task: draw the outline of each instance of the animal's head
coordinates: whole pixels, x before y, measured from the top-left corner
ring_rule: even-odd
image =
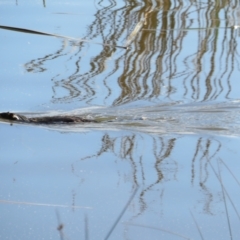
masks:
[[[2,112],[4,113],[0,113],[0,118],[6,119],[9,120],[16,120],[14,121],[19,120],[19,118],[16,114],[8,112]]]

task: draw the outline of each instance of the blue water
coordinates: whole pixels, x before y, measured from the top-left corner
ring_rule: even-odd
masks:
[[[100,122],[71,125],[35,125],[11,123],[0,119],[0,144],[0,239],[198,239],[221,239],[237,239],[239,232],[238,202],[240,197],[238,173],[240,169],[239,158],[239,107],[240,91],[238,82],[239,68],[239,2],[229,1],[225,4],[186,1],[182,3],[169,1],[160,2],[108,1],[55,1],[1,1],[0,14],[1,63],[0,80],[0,112],[8,111],[36,117],[62,114],[83,116],[92,119],[96,119]],[[56,37],[21,32],[20,28],[49,33]],[[7,31],[3,26],[16,28]]]

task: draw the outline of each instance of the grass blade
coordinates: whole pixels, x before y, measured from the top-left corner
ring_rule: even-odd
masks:
[[[218,172],[221,185],[223,196],[225,208],[226,214],[228,225],[229,230],[230,238],[233,239],[232,236],[232,234],[230,222],[228,211],[226,200],[224,187],[223,186],[221,174],[220,170],[219,161],[218,162]]]
[[[81,209],[92,209],[91,207],[79,206],[62,205],[58,204],[51,204],[39,203],[29,202],[25,202],[13,201],[0,199],[0,203],[6,204],[10,204],[25,205],[39,206],[50,207],[68,208]]]
[[[219,161],[218,164],[218,170],[219,176],[216,172],[211,163],[210,161],[209,163],[212,169],[219,181],[222,189],[222,191],[224,203],[226,215],[228,226],[230,236],[231,240],[233,239],[232,236],[232,234],[230,222],[228,211],[227,205],[226,202],[226,196],[225,198],[226,189],[224,188],[222,180],[219,166]],[[229,198],[230,200],[230,197]]]
[[[85,240],[89,240],[89,233],[88,222],[88,218],[86,214],[85,216],[85,220],[84,218],[85,226]]]
[[[131,196],[123,209],[116,220],[115,221],[113,225],[108,233],[104,239],[107,240],[110,236],[113,231],[120,220],[130,204],[134,197],[137,192],[137,191],[139,187],[137,186]]]
[[[103,43],[96,42],[84,39],[78,38],[74,38],[66,36],[54,34],[40,31],[28,29],[16,27],[6,26],[0,25],[0,29],[8,30],[13,31],[25,33],[31,34],[35,34],[40,35],[49,36],[71,40],[81,42],[86,42],[101,45],[105,46],[114,47],[118,48],[127,49],[127,47],[123,46],[114,45]]]
[[[61,222],[60,216],[58,211],[56,210],[57,219],[58,221],[58,225],[57,230],[59,231],[60,237],[61,240],[64,240],[64,235],[63,230],[64,226]]]
[[[138,227],[142,227],[151,229],[156,230],[163,232],[164,232],[180,237],[184,239],[190,240],[191,239],[178,233],[173,232],[168,230],[156,227],[154,227],[146,225],[139,224],[129,223],[123,223],[125,224]]]
[[[238,184],[240,187],[240,183],[236,177],[226,164],[221,158],[220,160],[221,162],[226,168],[235,180]]]
[[[198,225],[196,220],[192,212],[191,213],[191,209],[190,211],[191,215],[197,228],[202,240],[204,240],[204,238],[200,229],[199,225]]]

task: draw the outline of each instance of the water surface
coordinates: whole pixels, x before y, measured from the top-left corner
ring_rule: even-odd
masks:
[[[77,115],[99,120],[99,123],[68,125],[43,125],[11,124],[1,119],[0,132],[2,139],[0,149],[1,188],[0,195],[0,214],[1,239],[192,239],[236,239],[239,235],[239,187],[238,183],[240,122],[239,115],[239,40],[240,10],[238,1],[215,2],[173,1],[61,1],[1,1],[0,15],[1,63],[0,112],[10,111],[36,117],[62,114]]]

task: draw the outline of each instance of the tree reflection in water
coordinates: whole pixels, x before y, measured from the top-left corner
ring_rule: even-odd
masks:
[[[180,100],[193,101],[224,100],[234,97],[234,77],[233,73],[239,69],[237,42],[238,38],[238,30],[234,28],[238,23],[239,10],[237,2],[233,1],[221,3],[204,4],[191,1],[187,3],[166,1],[162,2],[153,2],[149,1],[143,6],[129,0],[123,5],[118,5],[116,1],[111,1],[108,6],[99,4],[95,14],[95,19],[92,23],[88,23],[87,32],[83,39],[110,44],[114,47],[97,45],[85,42],[68,41],[69,46],[63,41],[61,48],[54,52],[33,60],[25,64],[27,71],[40,72],[50,69],[49,62],[55,63],[59,65],[58,71],[49,78],[53,80],[53,102],[68,103],[76,101],[83,101],[89,104],[95,104],[95,98],[99,104],[118,105],[140,100],[149,101],[160,101],[164,99],[168,101],[176,101]],[[131,34],[133,38],[128,50],[116,49],[116,45],[124,45]],[[221,20],[221,12],[225,12],[227,16],[225,20]],[[141,21],[145,23],[137,30],[133,30]],[[67,90],[64,96],[60,95],[61,89]],[[64,63],[68,70],[61,69]],[[103,90],[99,90],[95,86],[100,86]]]
[[[196,189],[201,193],[199,197],[205,199],[201,204],[201,211],[211,215],[214,214],[215,205],[219,198],[219,194],[212,187],[212,177],[214,177],[210,164],[211,163],[216,167],[216,161],[221,155],[222,144],[219,140],[213,137],[208,138],[206,137],[192,138],[193,141],[186,146],[181,135],[172,137],[168,136],[150,136],[145,134],[135,133],[117,137],[115,134],[107,133],[102,136],[100,149],[94,154],[83,157],[72,165],[73,170],[73,174],[79,177],[77,173],[79,167],[83,167],[80,162],[93,160],[92,165],[96,161],[104,161],[105,155],[110,155],[118,165],[122,161],[127,161],[131,168],[131,172],[129,172],[127,176],[119,170],[118,172],[120,178],[123,182],[127,179],[131,182],[133,190],[138,185],[140,189],[135,197],[138,201],[138,209],[132,220],[143,215],[145,211],[151,211],[151,194],[154,193],[156,200],[160,206],[168,203],[168,198],[165,194],[168,182],[169,183],[174,181],[180,192],[185,188],[192,192],[191,188]],[[183,188],[182,181],[187,185]],[[187,174],[183,178],[182,173]],[[160,209],[156,210],[160,215]],[[200,201],[200,199],[195,199],[195,201]],[[185,191],[180,194],[185,194]],[[156,194],[159,196],[156,199]],[[91,179],[93,176],[89,176]]]

